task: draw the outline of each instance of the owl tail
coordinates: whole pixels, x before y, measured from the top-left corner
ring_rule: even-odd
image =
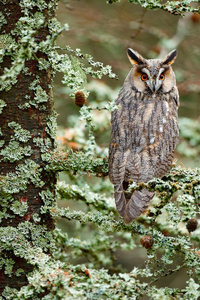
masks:
[[[132,194],[126,193],[124,193],[124,188],[122,184],[114,187],[114,193],[116,205],[117,209],[119,213],[124,219],[124,223],[129,223],[135,219],[143,213],[148,206],[155,193],[151,192],[146,189],[144,189],[140,191],[136,190]]]

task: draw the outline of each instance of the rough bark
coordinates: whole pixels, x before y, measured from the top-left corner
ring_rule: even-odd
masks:
[[[31,58],[25,60],[24,66],[18,75],[16,81],[11,88],[5,88],[0,91],[0,98],[3,102],[3,108],[0,117],[0,122],[1,134],[0,139],[2,143],[0,150],[0,178],[6,182],[10,179],[13,179],[12,175],[16,177],[16,185],[21,186],[17,183],[20,168],[21,183],[23,178],[23,165],[24,167],[24,173],[25,187],[14,190],[12,183],[10,190],[5,189],[6,184],[0,187],[0,197],[1,227],[6,227],[11,226],[16,228],[20,224],[27,221],[38,226],[43,226],[47,230],[52,230],[54,227],[54,222],[48,211],[42,213],[41,208],[44,204],[44,200],[43,193],[48,191],[54,195],[56,178],[54,173],[50,173],[46,174],[45,169],[46,163],[42,159],[42,153],[47,150],[50,151],[54,149],[54,138],[50,131],[50,118],[54,112],[51,84],[52,80],[51,70],[47,69],[39,69],[38,64],[38,58],[48,60],[47,54],[38,50]],[[0,273],[0,294],[4,290],[5,286],[19,288],[27,283],[27,273],[32,270],[32,266],[23,258],[16,256],[14,251],[3,249],[1,256],[3,267]],[[1,35],[10,35],[19,46],[21,42],[21,37],[14,33],[15,26],[21,17],[25,17],[20,5],[20,1],[12,1],[5,1],[0,6],[0,11],[6,20],[1,28]],[[41,11],[45,17],[44,27],[34,33],[34,40],[38,42],[45,41],[49,34],[49,30],[47,25],[48,19],[54,15],[55,9],[45,9]],[[14,61],[14,56],[4,53],[3,61],[0,65],[0,75],[4,74],[6,68],[10,69]],[[5,260],[14,261],[12,269],[12,275],[5,272]],[[36,94],[38,90],[42,91],[46,97],[46,101],[37,103],[36,98]],[[24,213],[19,213],[12,207],[17,206],[17,201],[19,206],[27,204],[27,208]],[[20,268],[24,270],[20,276],[14,273]],[[34,7],[32,13],[37,12],[38,7]],[[30,243],[32,238],[31,232],[28,239]],[[35,86],[30,87],[35,81]],[[5,208],[5,200],[8,204]],[[33,169],[29,169],[31,164]],[[37,177],[37,182],[33,179]],[[48,143],[48,147],[44,145]]]

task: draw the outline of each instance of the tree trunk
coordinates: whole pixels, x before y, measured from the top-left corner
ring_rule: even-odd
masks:
[[[45,41],[49,33],[48,23],[55,15],[55,1],[47,1],[44,8],[39,7],[38,1],[30,1],[31,8],[26,8],[19,1],[7,0],[0,5],[1,20],[0,53],[0,82],[0,189],[0,215],[1,225],[8,237],[14,227],[22,235],[23,222],[25,228],[30,228],[34,225],[38,229],[42,227],[47,232],[54,228],[54,222],[47,208],[49,202],[54,201],[56,174],[46,173],[45,168],[47,164],[42,158],[42,154],[54,150],[54,134],[52,128],[55,118],[52,95],[52,75],[50,69],[39,67],[39,61],[48,62],[48,56],[39,45],[40,41]],[[17,250],[6,244],[1,234],[0,239],[2,252],[1,252],[0,293],[4,290],[5,286],[13,287],[18,289],[27,283],[27,273],[32,270],[32,265],[27,262],[25,258],[17,255]],[[35,245],[37,239],[31,232],[24,234],[29,243]],[[39,14],[44,15],[43,24],[38,23],[41,19]],[[48,245],[44,251],[48,253]]]

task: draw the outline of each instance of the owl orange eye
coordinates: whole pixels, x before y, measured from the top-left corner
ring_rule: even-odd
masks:
[[[161,74],[159,78],[160,80],[164,80],[165,76],[164,74]]]
[[[142,74],[141,77],[142,81],[146,81],[148,78],[149,77],[145,74]]]

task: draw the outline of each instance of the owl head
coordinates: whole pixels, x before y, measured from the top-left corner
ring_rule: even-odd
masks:
[[[140,92],[145,93],[151,94],[155,96],[158,94],[168,93],[172,90],[176,83],[175,76],[171,66],[175,60],[177,55],[177,51],[175,50],[171,51],[164,59],[145,59],[137,52],[130,48],[129,48],[127,52],[129,60],[133,66],[132,75],[133,85],[136,90]]]

